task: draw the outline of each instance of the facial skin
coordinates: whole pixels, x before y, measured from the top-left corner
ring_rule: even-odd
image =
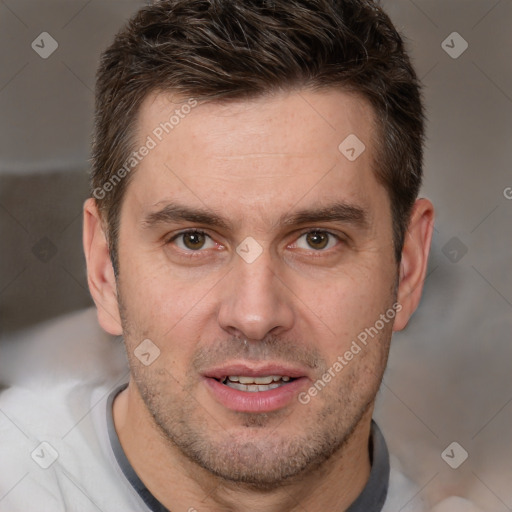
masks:
[[[416,202],[399,266],[394,258],[389,196],[372,172],[374,127],[372,110],[362,98],[339,91],[314,92],[302,90],[249,101],[201,104],[193,109],[139,164],[126,190],[120,221],[118,281],[114,277],[100,217],[92,199],[85,203],[84,241],[90,289],[98,307],[99,322],[107,332],[124,335],[131,372],[129,387],[114,402],[114,422],[127,457],[150,491],[171,510],[240,511],[344,510],[361,493],[370,472],[368,440],[373,404],[386,363],[392,331],[402,329],[419,303],[433,225],[433,208],[427,199]],[[272,363],[294,369],[303,376],[293,398],[277,409],[265,412],[240,412],[221,403],[204,377],[214,368],[239,363],[254,370]],[[308,390],[349,348],[359,333],[372,326],[397,301],[402,309],[328,384],[306,404],[299,403],[298,394]],[[179,107],[162,93],[149,96],[141,107],[138,130],[140,144]],[[350,134],[355,134],[367,148],[355,161],[349,161],[337,147]],[[219,218],[215,226],[205,218],[173,219],[160,213],[169,204],[182,213],[184,208]],[[149,338],[161,353],[148,367],[134,355],[135,348]],[[248,236],[256,241],[262,253],[250,264],[235,250]],[[183,236],[183,230],[200,230],[204,235]],[[340,205],[331,219],[324,214]],[[254,254],[254,246],[239,246]]]

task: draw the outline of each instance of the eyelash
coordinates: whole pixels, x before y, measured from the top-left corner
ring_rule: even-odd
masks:
[[[334,239],[338,242],[343,242],[343,240],[340,236],[330,232],[326,230],[318,229],[310,229],[300,233],[293,243],[296,244],[299,239],[306,235],[314,233],[320,233],[325,234]],[[174,235],[169,239],[167,240],[166,244],[170,244],[180,237],[190,234],[194,234],[203,235],[213,241],[213,238],[204,231],[197,229],[190,229],[188,230],[182,231]],[[309,251],[318,256],[323,253],[326,253],[333,248],[322,250],[323,249],[317,250],[311,248]],[[205,251],[201,249],[196,250],[196,251],[188,249],[190,250],[179,249],[191,255],[198,253]]]

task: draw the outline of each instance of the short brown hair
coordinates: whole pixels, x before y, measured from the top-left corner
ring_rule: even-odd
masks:
[[[91,189],[106,227],[112,261],[117,275],[118,266],[117,245],[120,211],[129,176],[111,185],[108,195],[95,193],[113,179],[134,149],[134,126],[141,103],[151,93],[157,91],[174,91],[181,95],[207,101],[253,98],[281,90],[335,88],[360,94],[371,104],[376,116],[378,132],[374,172],[389,194],[392,206],[393,238],[396,258],[399,263],[410,214],[421,184],[424,135],[424,115],[419,82],[404,48],[402,39],[388,17],[376,2],[367,0],[161,0],[138,11],[103,54],[97,76],[95,128]]]

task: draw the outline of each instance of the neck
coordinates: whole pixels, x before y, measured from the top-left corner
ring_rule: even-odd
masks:
[[[129,387],[119,394],[114,402],[113,411],[114,424],[122,447],[132,467],[151,493],[169,510],[185,510],[207,512],[229,511],[234,512],[296,512],[301,511],[318,512],[326,510],[346,510],[362,491],[370,474],[370,461],[368,445],[373,407],[369,407],[343,446],[331,457],[320,465],[284,482],[282,486],[268,490],[256,489],[247,484],[229,482],[214,475],[190,460],[173,444],[164,438],[145,406],[134,384],[130,382]]]

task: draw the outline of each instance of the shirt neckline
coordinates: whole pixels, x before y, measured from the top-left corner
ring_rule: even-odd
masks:
[[[117,463],[129,483],[139,496],[151,512],[170,512],[167,508],[156,499],[148,489],[136,473],[125,454],[116,431],[113,418],[113,402],[117,395],[129,385],[125,383],[116,388],[108,397],[106,414],[107,420],[107,430],[110,443]]]
[[[390,469],[389,454],[385,440],[376,422],[372,419],[369,444],[371,467],[369,479],[361,493],[345,512],[380,512],[384,505],[388,492]],[[107,430],[111,447],[118,465],[127,480],[151,512],[171,512],[153,496],[139,477],[131,465],[122,447],[114,425],[113,414],[113,402],[117,395],[127,387],[126,383],[116,388],[108,397],[106,408]]]

